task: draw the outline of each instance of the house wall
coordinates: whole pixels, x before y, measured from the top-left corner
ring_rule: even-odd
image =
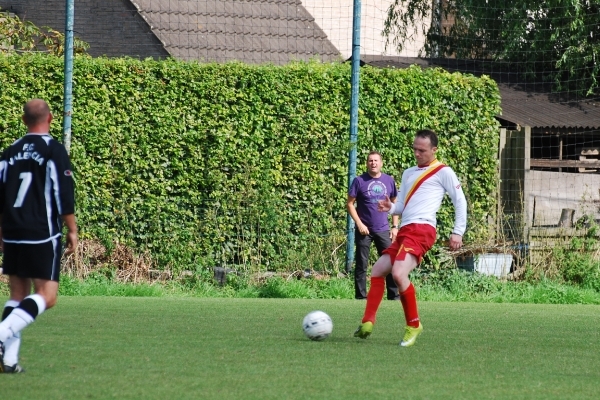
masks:
[[[524,243],[525,247],[518,247],[525,251],[519,254],[534,265],[543,265],[551,255],[553,248],[568,246],[574,237],[581,237],[590,233],[586,228],[568,226],[571,221],[565,225],[559,225],[564,210],[573,210],[572,219],[575,223],[585,214],[600,222],[600,174],[531,170],[531,127],[522,127],[518,130],[500,129],[499,162],[499,225],[501,229],[498,239],[517,244]]]
[[[550,244],[550,238],[556,233],[554,228],[561,228],[561,236],[565,227],[558,227],[564,209],[572,209],[574,223],[583,216],[588,215],[597,220],[600,220],[600,174],[574,173],[534,170],[530,169],[531,139],[531,127],[523,127],[519,130],[500,129],[499,163],[500,184],[499,189],[500,197],[499,220],[503,235],[506,239],[529,241],[534,235],[537,245],[543,243],[546,236]]]
[[[529,170],[525,172],[527,184],[530,188],[529,196],[527,204],[533,222],[527,231],[527,239],[529,251],[529,261],[534,265],[544,265],[551,256],[554,248],[565,248],[571,245],[573,238],[587,236],[593,233],[585,227],[590,226],[586,223],[577,224],[578,220],[585,215],[590,216],[598,222],[600,217],[600,175],[596,174],[553,172]],[[574,210],[572,221],[576,226],[569,226],[571,221],[566,218],[566,227],[559,224],[563,210]],[[600,239],[599,231],[595,236]]]
[[[321,29],[325,32],[332,43],[340,52],[345,60],[351,57],[352,51],[353,13],[353,0],[302,0],[302,4],[313,17]],[[424,45],[424,35],[415,35],[415,41],[406,44],[405,48],[400,54],[394,49],[385,50],[385,38],[381,36],[388,9],[394,0],[361,0],[361,25],[361,55],[378,55],[416,57]],[[428,30],[430,21],[425,22]]]
[[[594,174],[553,172],[529,170],[525,172],[527,182],[530,188],[528,199],[529,214],[532,218],[532,226],[557,226],[563,209],[574,209],[574,222],[584,215],[593,215],[595,219],[600,219],[600,175]]]
[[[146,22],[140,17],[130,0],[76,0],[74,12],[75,12],[74,35],[90,44],[89,54],[93,56],[127,56],[144,58],[148,57],[163,58],[168,56],[161,43],[150,30]],[[47,26],[64,33],[65,25],[65,12],[66,4],[65,0],[0,0],[0,9],[7,10],[26,20],[30,21],[39,27]]]

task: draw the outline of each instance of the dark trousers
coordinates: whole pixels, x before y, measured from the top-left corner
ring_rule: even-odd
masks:
[[[363,236],[357,228],[355,231],[355,244],[356,248],[355,255],[355,267],[354,271],[355,291],[355,299],[366,299],[367,293],[366,286],[366,280],[370,247],[374,241],[379,257],[385,249],[391,245],[391,240],[389,236],[389,231],[372,233]],[[398,288],[390,272],[386,277],[387,299],[392,300],[399,299]]]

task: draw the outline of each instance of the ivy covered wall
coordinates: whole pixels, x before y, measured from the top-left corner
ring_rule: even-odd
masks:
[[[205,64],[164,61],[76,57],[74,71],[71,155],[77,180],[78,221],[83,238],[97,238],[107,243],[119,241],[142,251],[150,251],[162,268],[191,269],[220,264],[277,270],[293,270],[309,263],[316,269],[328,269],[343,256],[345,238],[350,84],[350,64],[299,63],[286,66],[250,66],[239,63]],[[399,180],[403,169],[413,165],[412,140],[417,129],[434,129],[440,136],[438,159],[452,166],[463,183],[469,203],[469,228],[465,241],[481,239],[488,234],[488,217],[494,213],[498,127],[494,117],[499,111],[500,100],[496,84],[490,79],[414,67],[405,70],[361,68],[358,156],[357,172],[363,171],[367,152],[378,149],[384,156],[384,171]],[[63,81],[62,58],[35,55],[31,56],[0,56],[0,147],[4,148],[26,131],[20,120],[23,103],[36,96],[49,101],[55,117],[51,134],[61,139]],[[453,223],[453,209],[447,200],[439,214],[439,239],[446,239]]]

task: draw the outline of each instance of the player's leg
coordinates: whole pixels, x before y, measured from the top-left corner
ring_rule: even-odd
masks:
[[[373,240],[377,249],[379,257],[383,254],[383,251],[387,249],[392,243],[390,236],[389,231],[384,231],[373,234]],[[388,300],[399,300],[398,290],[397,285],[391,273],[385,276],[386,294]]]
[[[392,267],[391,258],[389,254],[383,254],[376,262],[373,266],[371,277],[371,286],[367,296],[367,304],[365,310],[365,314],[363,318],[363,322],[369,321],[374,324],[376,319],[376,313],[382,300],[385,288],[385,277],[390,274]]]
[[[57,301],[58,294],[59,282],[54,280],[37,279],[33,279],[35,296],[36,294],[43,298],[45,304],[44,305],[43,310],[47,310],[55,306]],[[40,313],[44,311],[40,311]]]
[[[15,358],[15,351],[17,354],[17,359],[20,345],[20,338],[11,331],[2,327],[7,325],[7,321],[23,299],[31,292],[31,280],[26,278],[19,278],[21,271],[20,267],[23,248],[16,244],[3,242],[3,273],[9,276],[10,297],[4,308],[0,325],[0,371],[6,372],[5,365]]]
[[[54,281],[38,279],[34,279],[35,293],[25,297],[0,324],[0,342],[4,342],[10,337],[18,333],[31,323],[41,314],[47,309],[53,306],[56,301],[56,295],[58,288],[58,282]],[[11,275],[11,282],[19,278],[14,279]]]
[[[20,344],[20,337],[13,336],[0,343],[0,372],[3,372],[7,369],[4,364],[11,365],[18,362],[13,360],[18,357],[18,348]],[[8,300],[3,310],[1,321],[5,319],[19,303],[18,301]]]
[[[355,246],[356,250],[355,259],[354,277],[355,291],[355,299],[365,299],[367,295],[366,281],[369,255],[372,240],[371,235],[362,235],[357,228],[355,231]]]
[[[390,272],[392,267],[390,254],[383,254],[376,262],[373,266],[371,278],[371,285],[367,295],[367,300],[363,317],[361,324],[354,333],[354,336],[365,339],[371,334],[376,318],[376,314],[383,298],[385,287],[385,278]]]
[[[7,242],[4,247],[5,265],[8,264],[11,288],[16,287],[15,291],[20,291],[27,294],[4,320],[0,324],[0,351],[5,350],[4,342],[8,339],[17,335],[47,309],[53,307],[56,302],[57,295],[61,253],[61,246],[59,238],[45,243],[32,245],[11,244],[7,253]],[[31,286],[23,287],[25,280],[33,280],[34,294],[29,295]],[[2,359],[3,369],[6,363]]]
[[[399,250],[396,256],[392,270],[392,274],[398,285],[399,290],[406,321],[406,327],[404,336],[400,345],[404,347],[410,346],[414,344],[417,337],[423,329],[418,312],[415,289],[409,278],[410,272],[419,264],[426,253],[435,243],[436,231],[434,227],[427,224],[411,224],[401,228],[398,236],[402,237],[403,245]]]
[[[409,253],[405,253],[403,259],[396,259],[392,268],[392,274],[399,287],[401,300],[405,314],[407,326],[408,325],[416,327],[419,325],[419,318],[416,303],[416,293],[413,285],[410,281],[409,276],[410,272],[418,265],[418,261],[417,257]]]
[[[412,254],[407,253],[403,260],[396,260],[392,269],[392,274],[398,285],[400,293],[400,298],[405,316],[406,325],[404,335],[400,345],[404,347],[412,346],[423,329],[418,312],[416,293],[415,289],[409,278],[409,274],[418,264],[418,258]]]
[[[9,277],[10,287],[10,298],[5,305],[2,315],[1,321],[5,320],[27,295],[31,293],[31,280],[20,278],[13,276]],[[22,368],[18,365],[18,361],[21,339],[21,335],[20,332],[8,338],[4,342],[4,352],[2,362],[0,369],[4,369],[4,372],[23,372]]]
[[[29,325],[48,308],[52,307],[56,303],[56,299],[58,288],[58,282],[49,280],[35,279],[34,282],[35,293],[24,298],[0,324],[0,350],[3,353],[0,359],[2,366],[2,371],[6,373],[22,372],[22,368],[18,364],[18,352],[19,348],[11,348],[10,344],[11,339],[18,338],[18,346],[20,346],[20,332]]]
[[[17,334],[30,324],[47,309],[52,307],[56,303],[56,299],[58,290],[58,282],[49,280],[39,279],[34,279],[34,283],[35,293],[25,297],[0,324],[0,342],[4,343],[8,339]],[[11,284],[22,279],[11,276]]]
[[[398,235],[393,243],[389,247],[382,251],[382,254],[374,265],[373,265],[371,277],[371,285],[367,299],[367,303],[363,319],[363,323],[368,321],[374,324],[377,310],[382,300],[385,288],[385,277],[391,273],[392,269],[392,264],[400,250],[404,248],[404,238],[402,235]]]
[[[4,342],[7,338],[19,332],[34,321],[36,317],[55,304],[57,295],[61,253],[60,239],[55,239],[44,243],[36,244],[13,244],[5,243],[5,256],[10,276],[11,293],[15,293],[16,298],[25,297],[0,324],[0,341]],[[30,295],[31,283],[33,280],[34,294]]]

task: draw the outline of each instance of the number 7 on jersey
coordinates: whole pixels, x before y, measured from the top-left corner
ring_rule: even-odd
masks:
[[[18,208],[22,206],[25,196],[30,185],[32,180],[32,172],[21,172],[18,178],[22,180],[19,188],[16,200],[13,207]]]

